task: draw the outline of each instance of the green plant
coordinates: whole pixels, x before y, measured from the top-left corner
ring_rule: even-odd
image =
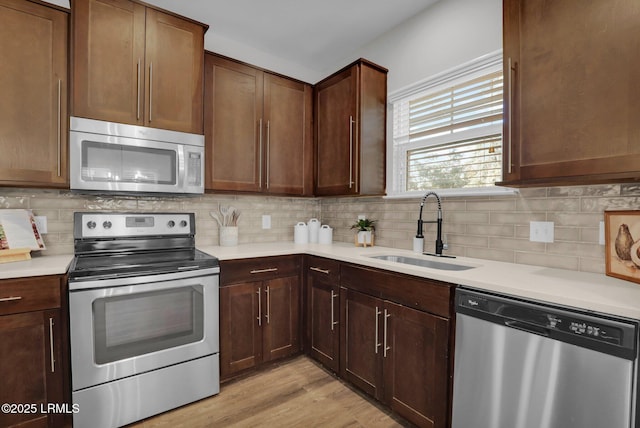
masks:
[[[356,223],[351,226],[351,229],[356,229],[359,231],[374,231],[375,229],[375,220],[371,220],[366,218],[362,219],[359,219]]]

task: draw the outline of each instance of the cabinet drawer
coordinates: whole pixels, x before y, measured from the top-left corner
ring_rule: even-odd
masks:
[[[367,268],[346,264],[342,264],[340,274],[341,286],[356,290],[376,297],[398,303],[405,306],[424,311],[447,318],[451,318],[453,314],[453,308],[451,298],[455,285],[425,278],[419,278],[372,268]]]
[[[0,280],[0,315],[19,313],[60,307],[60,277],[48,276],[46,277],[37,277],[20,279]]]
[[[339,280],[340,264],[338,261],[314,256],[307,256],[305,267],[305,274],[322,281],[337,284]]]
[[[220,261],[220,280],[221,286],[229,284],[251,281],[261,281],[279,277],[300,275],[301,257],[303,256],[295,255],[293,256],[281,256],[258,258],[245,259],[225,260]]]

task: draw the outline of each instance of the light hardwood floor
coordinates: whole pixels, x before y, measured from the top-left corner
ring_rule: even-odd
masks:
[[[223,385],[220,394],[140,422],[131,425],[127,428],[187,427],[191,428],[210,427],[338,427],[349,427],[386,428],[407,426],[404,421],[395,418],[350,388],[305,356],[301,356]]]

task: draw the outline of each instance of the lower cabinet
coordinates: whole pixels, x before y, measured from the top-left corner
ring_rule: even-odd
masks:
[[[383,309],[383,379],[384,401],[396,412],[417,425],[423,427],[444,427],[448,418],[448,372],[449,320],[434,315],[385,301]]]
[[[340,326],[339,273],[340,263],[333,260],[311,256],[307,256],[305,266],[305,272],[307,288],[307,343],[306,350],[308,354],[333,372],[339,372]]]
[[[452,326],[450,322],[453,285],[389,272],[346,264],[342,264],[340,274],[341,337],[340,344],[340,376],[355,386],[388,406],[396,413],[419,427],[449,427],[451,379],[450,363]]]
[[[57,276],[46,276],[23,279],[10,279],[0,281],[0,362],[0,384],[0,402],[14,407],[0,413],[0,426],[5,427],[19,426],[24,427],[56,427],[69,425],[69,419],[63,410],[68,404],[65,391],[68,384],[65,380],[69,376],[66,337],[66,330],[61,308],[64,290],[62,278]],[[49,406],[58,406],[52,411],[48,411]]]
[[[301,351],[300,330],[300,256],[284,256],[237,260],[221,261],[220,310],[220,345],[221,379],[225,380],[244,370],[256,367],[265,362],[295,354]]]

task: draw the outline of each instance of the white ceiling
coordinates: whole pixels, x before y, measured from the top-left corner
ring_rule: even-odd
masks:
[[[207,36],[212,32],[217,36],[228,39],[269,55],[306,68],[322,72],[348,60],[357,59],[358,50],[406,20],[426,9],[438,0],[191,0],[187,1],[165,0],[147,0],[145,2],[210,25]]]

